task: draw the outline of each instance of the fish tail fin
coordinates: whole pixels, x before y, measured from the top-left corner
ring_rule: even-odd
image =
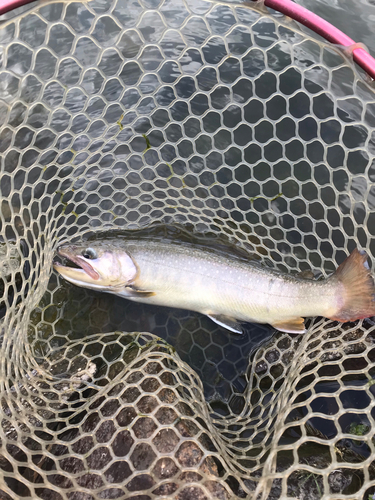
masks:
[[[337,312],[334,317],[330,318],[341,322],[352,321],[375,316],[374,287],[374,280],[367,262],[368,257],[366,252],[355,249],[338,268],[331,278],[341,283],[344,289],[342,306]]]

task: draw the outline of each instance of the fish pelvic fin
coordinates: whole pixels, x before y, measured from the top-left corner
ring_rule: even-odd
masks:
[[[235,319],[224,315],[216,314],[207,314],[208,317],[217,324],[235,333],[239,334],[243,334],[243,330],[239,322]]]
[[[367,262],[368,257],[366,252],[355,249],[338,268],[330,279],[336,280],[341,283],[344,289],[343,303],[341,307],[330,319],[342,322],[353,321],[370,317],[375,316],[375,306],[374,295],[375,291],[374,284],[374,280]]]
[[[275,323],[272,323],[272,326],[278,330],[284,332],[288,333],[301,334],[306,333],[305,325],[304,320],[302,317],[296,317],[298,318],[293,318],[289,320]]]

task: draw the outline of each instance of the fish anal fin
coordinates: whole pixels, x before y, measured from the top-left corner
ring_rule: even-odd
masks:
[[[155,296],[156,294],[155,292],[144,290],[138,288],[133,285],[131,285],[126,287],[126,295],[130,297],[139,298],[145,298]]]
[[[207,314],[208,317],[217,324],[235,333],[242,334],[243,334],[243,330],[240,324],[236,319],[220,314]]]
[[[285,321],[277,322],[272,324],[273,327],[280,331],[288,333],[302,334],[306,332],[304,320],[302,317],[297,317],[299,318],[295,318]]]

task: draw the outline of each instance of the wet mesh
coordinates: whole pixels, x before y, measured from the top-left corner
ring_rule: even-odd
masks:
[[[242,337],[230,333],[200,314],[132,303],[118,297],[88,291],[63,282],[50,268],[57,245],[102,231],[144,228],[156,222],[183,227],[196,234],[222,235],[267,265],[290,273],[312,270],[316,277],[329,275],[357,245],[375,256],[375,95],[343,53],[298,31],[294,23],[258,8],[210,3],[199,0],[95,0],[88,3],[55,3],[38,7],[0,25],[0,150],[1,154],[0,275],[1,354],[0,361],[0,499],[86,500],[109,499],[147,500],[169,498],[180,500],[227,499],[370,499],[375,492],[374,389],[375,331],[372,319],[343,325],[324,319],[311,320],[308,333],[301,336],[279,333],[266,326],[249,325]]]

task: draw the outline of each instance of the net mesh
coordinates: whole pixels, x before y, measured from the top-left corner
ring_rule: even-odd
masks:
[[[125,499],[140,500],[171,498],[182,500],[250,498],[369,499],[375,492],[374,389],[375,331],[372,319],[343,325],[324,319],[313,319],[305,336],[275,333],[266,326],[250,325],[243,336],[232,335],[199,314],[132,303],[116,297],[87,291],[63,282],[50,268],[57,245],[107,230],[126,231],[162,222],[165,232],[180,231],[176,223],[196,234],[221,235],[265,264],[290,273],[312,270],[316,276],[330,274],[357,245],[375,256],[375,97],[372,88],[358,76],[350,61],[339,51],[298,31],[294,23],[246,5],[209,3],[201,0],[94,0],[88,3],[57,3],[41,6],[0,25],[0,150],[1,154],[0,273],[1,314],[0,393],[0,499],[64,500]]]

